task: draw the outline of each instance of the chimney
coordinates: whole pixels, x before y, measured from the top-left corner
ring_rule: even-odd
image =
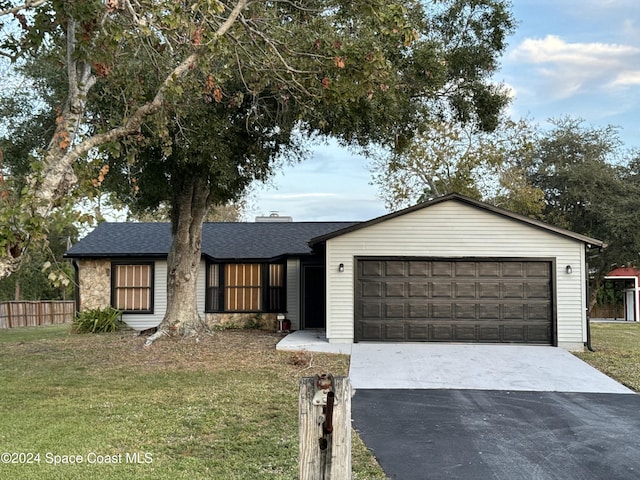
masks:
[[[259,216],[255,217],[255,222],[292,222],[293,218],[290,216],[280,216],[277,211],[273,211],[267,216]]]

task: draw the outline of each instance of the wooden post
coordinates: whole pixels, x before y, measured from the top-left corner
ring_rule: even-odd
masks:
[[[327,406],[314,404],[314,397],[318,389],[316,385],[317,377],[305,377],[300,379],[299,413],[299,480],[351,480],[351,386],[349,377],[333,377],[333,385],[334,401],[332,419],[329,423],[332,427],[328,433],[325,422],[327,411]]]

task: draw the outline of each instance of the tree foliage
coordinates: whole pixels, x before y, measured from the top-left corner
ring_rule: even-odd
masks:
[[[525,177],[523,163],[532,153],[536,133],[532,125],[526,121],[516,122],[503,118],[496,129],[490,132],[485,132],[451,121],[434,121],[428,130],[415,137],[407,149],[401,152],[388,152],[374,158],[370,166],[374,184],[378,185],[380,194],[385,201],[387,208],[394,210],[450,193],[458,193],[487,201],[519,213],[539,217],[543,207],[543,192],[530,184]]]
[[[19,2],[5,0],[0,6],[0,18],[14,17],[15,29],[2,31],[0,54],[35,68],[44,58],[63,68],[66,94],[48,100],[55,114],[49,143],[34,154],[24,192],[13,209],[0,212],[14,227],[3,237],[0,278],[14,270],[29,243],[41,230],[41,225],[77,183],[79,174],[108,189],[142,212],[170,200],[174,239],[169,260],[169,300],[190,297],[193,290],[177,295],[173,288],[191,282],[200,240],[198,233],[209,206],[237,198],[253,180],[267,178],[280,155],[300,152],[300,138],[315,135],[334,137],[344,144],[365,148],[375,143],[400,152],[436,118],[451,118],[487,131],[493,128],[508,96],[489,80],[514,26],[507,2],[494,0],[445,0],[427,4],[417,1],[277,0],[273,1],[227,0],[184,0],[169,2],[150,0],[59,0]]]
[[[616,265],[637,264],[640,259],[640,238],[636,226],[640,220],[640,185],[637,181],[638,155],[623,151],[617,128],[610,126],[599,128],[585,125],[583,120],[568,117],[555,120],[553,128],[541,136],[529,160],[523,164],[529,183],[544,192],[545,204],[543,215],[546,222],[605,241],[607,246],[601,253],[590,260],[593,276],[593,294],[597,291],[605,275]]]

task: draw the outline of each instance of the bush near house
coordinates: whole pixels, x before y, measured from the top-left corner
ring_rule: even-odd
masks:
[[[122,320],[122,312],[112,307],[101,308],[88,310],[77,313],[73,321],[71,329],[75,333],[101,333],[114,332],[124,327],[124,323]]]

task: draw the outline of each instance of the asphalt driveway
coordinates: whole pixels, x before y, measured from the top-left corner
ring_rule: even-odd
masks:
[[[354,426],[390,478],[408,480],[423,479],[556,479],[561,480],[640,479],[640,396],[602,374],[566,351],[553,347],[417,344],[357,344],[352,347],[350,376],[355,392],[352,402],[352,418]]]

